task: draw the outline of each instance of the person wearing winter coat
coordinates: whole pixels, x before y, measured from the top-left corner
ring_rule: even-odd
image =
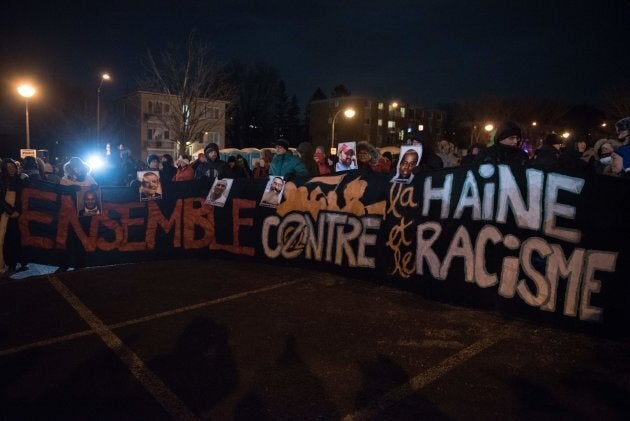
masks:
[[[499,164],[525,165],[529,159],[527,153],[520,148],[519,143],[522,137],[522,132],[520,127],[512,121],[506,121],[499,126],[494,137],[493,145],[480,151],[475,161],[475,165],[484,163]]]
[[[204,149],[204,153],[207,157],[207,161],[199,164],[194,175],[198,179],[204,178],[209,178],[213,179],[226,177],[224,173],[226,166],[226,162],[220,159],[219,152],[219,146],[215,143],[209,143]]]
[[[160,176],[160,180],[162,184],[167,184],[173,181],[175,176],[177,172],[177,168],[175,166],[173,157],[169,154],[163,154],[161,161],[161,167],[159,171]]]
[[[271,163],[269,174],[272,175],[284,177],[286,179],[290,179],[296,177],[308,177],[309,175],[308,171],[299,157],[292,154],[289,150],[289,144],[285,139],[280,139],[275,142],[276,154]]]
[[[362,141],[357,143],[357,162],[359,171],[364,172],[389,173],[391,169],[391,162],[381,156],[378,150],[368,142]]]
[[[332,160],[327,157],[325,148],[322,146],[317,146],[313,155],[313,160],[316,165],[317,171],[316,175],[324,175],[332,173],[334,168]]]
[[[559,166],[559,160],[563,143],[562,137],[554,133],[550,133],[543,138],[542,146],[535,151],[534,156],[530,162],[531,166],[550,171],[557,170]]]
[[[194,180],[195,176],[194,172],[190,164],[190,158],[187,156],[183,156],[178,159],[176,163],[177,168],[177,172],[172,180],[177,182],[182,181],[189,181]]]
[[[17,263],[21,263],[21,270],[27,270],[26,261],[23,259],[18,221],[21,211],[21,193],[24,186],[24,180],[29,178],[25,175],[19,175],[16,161],[9,158],[2,162],[2,172],[0,177],[0,273],[10,274],[16,271]]]

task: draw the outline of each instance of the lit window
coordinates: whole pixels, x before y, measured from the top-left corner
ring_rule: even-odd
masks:
[[[401,117],[404,118],[405,118],[406,111],[405,107],[401,107],[400,111],[401,113]]]
[[[424,125],[420,124],[419,126],[418,124],[418,131],[423,131],[424,129]]]
[[[379,104],[378,102],[378,108],[379,110],[383,110],[384,109],[384,105],[381,101]]]
[[[395,121],[390,121],[392,120],[388,121],[388,128],[395,128],[396,126],[396,125]]]
[[[378,119],[378,126],[383,126],[383,121],[382,119]]]

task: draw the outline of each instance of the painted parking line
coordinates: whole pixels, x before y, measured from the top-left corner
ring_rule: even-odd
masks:
[[[293,285],[302,281],[289,281],[239,293],[216,299],[155,314],[109,325],[105,325],[108,329],[114,329],[142,323],[190,311],[193,311],[201,308],[232,301],[249,296]],[[65,342],[97,333],[91,329],[71,334],[47,339],[28,344],[0,350],[0,357],[6,356],[33,349]]]
[[[372,419],[377,415],[380,410],[384,410],[402,401],[427,385],[437,380],[445,374],[461,365],[465,362],[506,338],[508,335],[497,334],[497,335],[479,340],[466,348],[446,359],[439,364],[430,368],[422,373],[414,377],[404,384],[392,390],[380,397],[372,407],[352,414],[347,415],[342,419],[345,421]]]
[[[129,348],[86,306],[55,276],[50,276],[49,282],[103,341],[120,359],[128,368],[133,375],[165,410],[172,417],[177,420],[193,420],[197,419],[193,412],[175,395],[161,379],[151,371],[137,355]]]

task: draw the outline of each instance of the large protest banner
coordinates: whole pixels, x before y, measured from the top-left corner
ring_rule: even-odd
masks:
[[[213,180],[164,184],[160,200],[141,201],[135,188],[101,187],[101,214],[79,217],[75,191],[69,187],[36,182],[22,192],[21,240],[29,261],[67,266],[88,266],[200,256],[228,255],[244,259],[259,259],[378,279],[443,300],[498,309],[536,319],[555,321],[572,325],[621,326],[628,321],[629,283],[628,244],[630,200],[630,182],[608,177],[546,172],[530,168],[485,165],[480,167],[448,169],[417,174],[411,183],[391,183],[389,176],[355,171],[286,182],[278,207],[262,206],[267,180],[231,180],[225,200],[207,203]]]

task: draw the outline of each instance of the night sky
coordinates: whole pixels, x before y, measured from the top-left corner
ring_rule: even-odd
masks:
[[[110,71],[115,81],[102,92],[107,97],[120,96],[134,90],[142,59],[148,48],[158,53],[168,41],[183,45],[191,29],[196,29],[200,38],[209,42],[213,54],[221,61],[235,58],[249,64],[265,62],[278,69],[290,94],[297,94],[302,107],[318,86],[328,95],[334,86],[343,84],[356,94],[396,99],[418,105],[429,106],[485,95],[552,98],[574,103],[598,104],[602,90],[628,81],[630,62],[630,0],[574,1],[432,1],[253,1],[117,1],[33,2],[12,0],[2,13],[2,77],[7,87],[17,76],[30,75],[36,83],[57,77],[86,89],[96,90],[101,70]]]

